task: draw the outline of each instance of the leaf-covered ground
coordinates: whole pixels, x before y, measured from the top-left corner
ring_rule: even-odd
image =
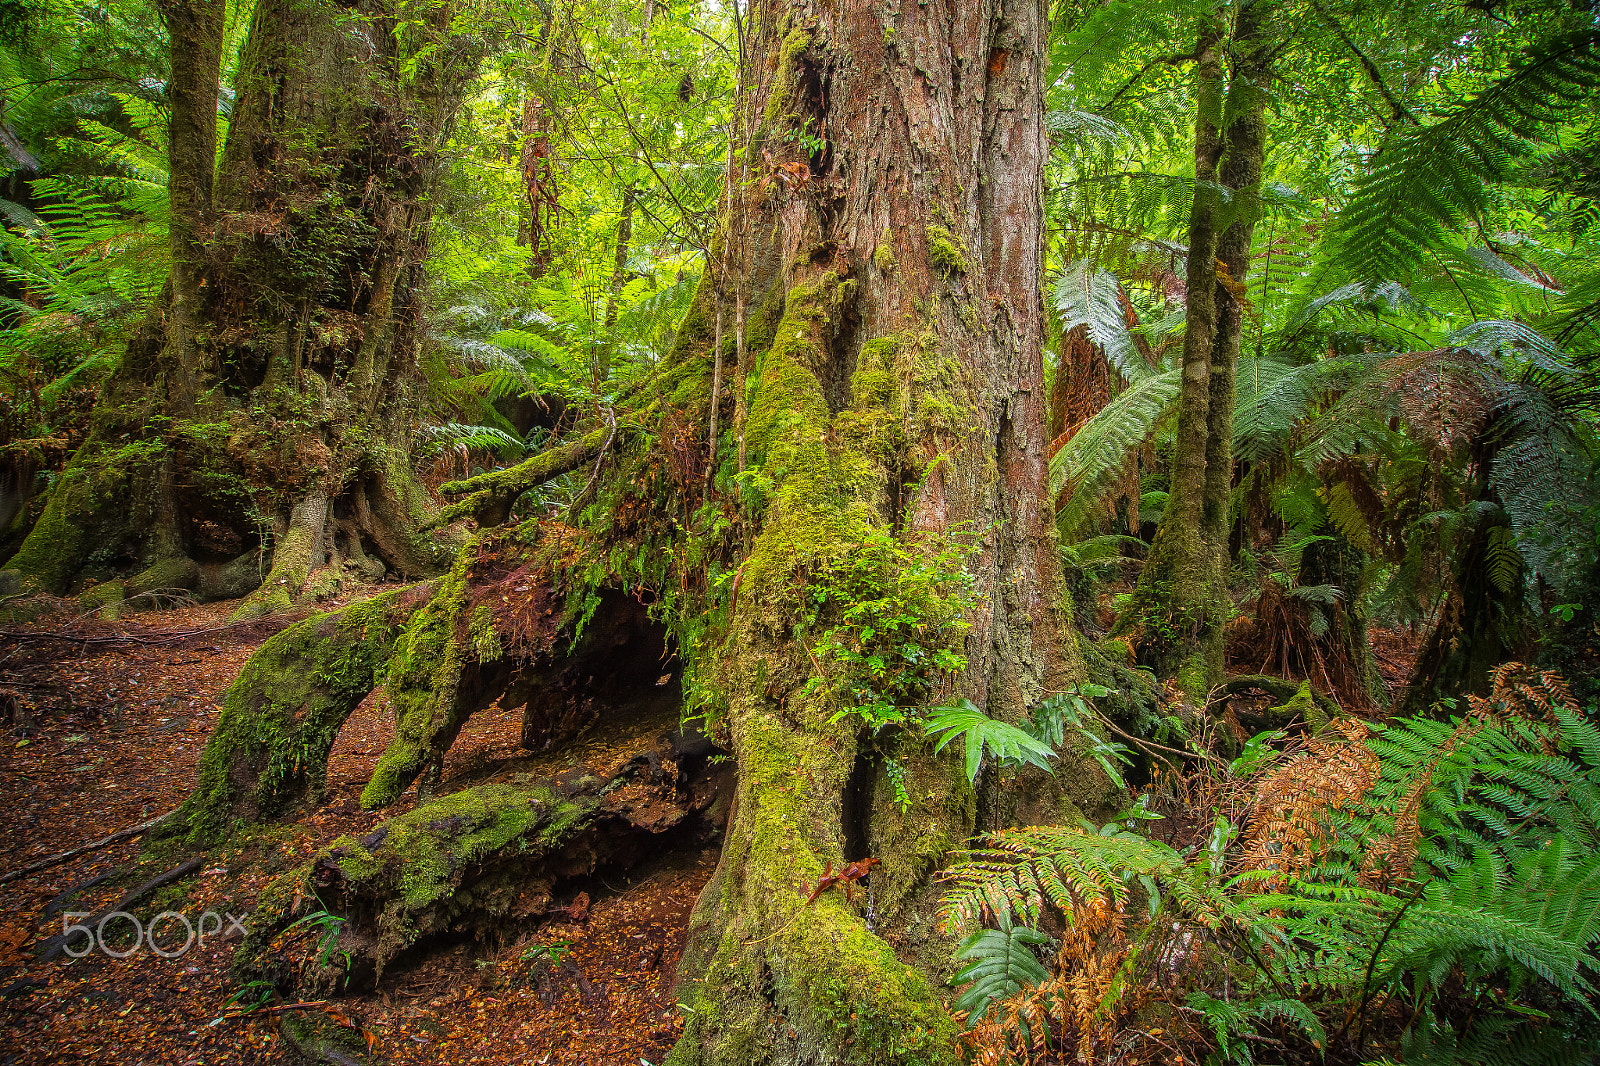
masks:
[[[61,617],[8,628],[0,639],[0,696],[10,700],[10,722],[0,754],[0,875],[164,813],[185,798],[225,690],[255,647],[292,618],[228,626],[229,603],[140,614],[119,624]],[[680,1032],[671,985],[691,907],[715,865],[715,850],[672,853],[636,871],[632,881],[597,885],[590,903],[544,924],[511,931],[502,942],[468,942],[449,947],[414,968],[387,973],[376,991],[332,1004],[352,1029],[373,1035],[374,1061],[584,1064],[659,1063]],[[98,911],[189,856],[171,846],[146,847],[140,838],[118,843],[0,885],[0,1064],[61,1062],[207,1064],[293,1061],[271,1013],[242,1014],[230,1005],[226,969],[238,939],[215,934],[173,959],[162,958],[145,945],[121,961],[96,950],[81,960],[37,961],[37,943],[63,930],[63,915]],[[327,804],[300,821],[246,834],[207,856],[201,868],[130,909],[142,922],[167,909],[194,919],[207,910],[245,917],[264,883],[343,833],[367,831],[379,818],[360,809],[356,799],[393,727],[381,689],[351,716],[331,756]],[[534,768],[516,747],[520,715],[492,708],[472,719],[449,756],[445,779],[480,781]],[[574,756],[599,768],[620,754],[595,740]],[[184,940],[181,924],[168,918],[157,940],[171,949]],[[105,928],[113,943],[132,932],[120,918]],[[415,802],[411,792],[389,813],[402,813]],[[321,1006],[295,1008],[331,1017]]]

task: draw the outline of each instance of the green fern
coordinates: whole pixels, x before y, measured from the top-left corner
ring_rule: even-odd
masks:
[[[1354,277],[1367,281],[1402,280],[1412,277],[1431,250],[1448,244],[1446,235],[1468,220],[1480,220],[1488,204],[1487,185],[1508,178],[1528,138],[1587,105],[1600,79],[1600,32],[1586,29],[1532,49],[1515,68],[1433,125],[1397,130],[1379,152],[1339,219],[1340,259]]]
[[[989,717],[969,701],[964,699],[957,703],[938,708],[925,719],[924,728],[929,736],[938,737],[934,752],[941,752],[953,741],[960,738],[964,741],[965,767],[969,781],[975,781],[981,769],[985,752],[1002,765],[1016,767],[1031,765],[1048,771],[1055,753],[1052,747],[1025,730]]]
[[[1048,943],[1046,935],[1022,925],[1013,925],[1009,912],[1002,912],[995,917],[998,928],[977,930],[964,941],[956,952],[956,960],[967,962],[950,981],[955,987],[970,982],[971,986],[956,1001],[955,1010],[969,1012],[969,1022],[980,1020],[996,1000],[1008,998],[1026,987],[1041,983],[1049,978],[1049,973],[1032,950]]]
[[[1155,431],[1159,423],[1172,413],[1180,387],[1179,370],[1170,370],[1146,378],[1124,390],[1065,443],[1049,461],[1050,490],[1054,496],[1070,485],[1071,493],[1057,515],[1057,524],[1063,539],[1069,539],[1104,507],[1103,493],[1119,480],[1133,457]]]
[[[1131,384],[1145,380],[1156,372],[1139,352],[1128,328],[1122,302],[1124,296],[1117,280],[1109,273],[1091,270],[1085,261],[1071,264],[1055,285],[1055,304],[1063,331],[1082,325],[1087,327],[1090,340],[1101,348],[1108,362]]]

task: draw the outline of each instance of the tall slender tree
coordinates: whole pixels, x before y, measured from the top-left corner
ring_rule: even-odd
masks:
[[[1132,607],[1119,622],[1119,632],[1136,636],[1162,676],[1175,676],[1183,693],[1199,705],[1223,678],[1223,627],[1228,617],[1229,501],[1233,486],[1232,429],[1235,381],[1246,316],[1246,288],[1266,144],[1265,110],[1270,64],[1268,0],[1243,0],[1234,14],[1230,33],[1220,14],[1203,32],[1195,49],[1195,178],[1188,232],[1182,372],[1168,502],[1137,585]]]

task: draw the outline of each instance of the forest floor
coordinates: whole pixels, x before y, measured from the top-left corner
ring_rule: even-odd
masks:
[[[238,936],[227,914],[247,922],[262,886],[344,833],[366,833],[380,817],[360,809],[356,798],[392,734],[393,721],[380,689],[350,717],[331,755],[327,803],[306,818],[236,837],[193,872],[127,909],[143,923],[168,910],[197,923],[210,910],[206,939],[177,954],[186,932],[177,917],[157,922],[157,944],[175,957],[165,958],[146,943],[132,950],[132,927],[121,917],[104,926],[114,958],[98,945],[82,959],[37,960],[37,944],[187,858],[167,844],[147,848],[137,836],[0,885],[0,1066],[65,1062],[172,1065],[295,1061],[268,1012],[236,1016],[226,972]],[[227,687],[256,648],[293,617],[227,626],[233,603],[145,612],[119,622],[55,617],[0,632],[0,707],[9,699],[11,720],[0,755],[0,876],[170,811],[186,798]],[[564,1066],[660,1063],[680,1032],[672,986],[691,908],[716,865],[715,849],[671,853],[640,869],[624,884],[598,886],[589,905],[500,942],[461,943],[409,969],[388,972],[373,993],[339,999],[336,1009],[351,1027],[372,1033],[374,1060],[395,1063],[534,1063]],[[517,762],[520,714],[491,709],[473,717],[447,759],[445,790],[453,777],[479,780]],[[401,814],[415,803],[414,789],[384,815]]]
[[[121,917],[105,926],[116,959],[98,946],[80,959],[37,960],[36,946],[88,912],[97,913],[185,857],[169,844],[149,847],[137,836],[0,884],[0,1066],[41,1063],[212,1064],[293,1061],[271,1013],[239,1014],[226,973],[237,940],[227,914],[247,922],[257,895],[270,878],[304,861],[341,834],[367,832],[379,819],[356,800],[392,733],[393,721],[380,688],[351,715],[332,753],[325,806],[296,821],[245,833],[206,857],[203,866],[127,909],[143,922],[169,910],[197,923],[207,910],[220,916],[205,940],[168,959],[145,945],[129,951],[131,928]],[[187,795],[226,690],[255,648],[298,615],[229,626],[231,603],[145,612],[116,623],[61,616],[0,630],[0,710],[9,710],[10,726],[0,751],[0,875],[173,810]],[[413,967],[388,973],[374,992],[338,1000],[338,1017],[373,1038],[374,1061],[397,1063],[530,1063],[572,1066],[659,1064],[681,1031],[671,987],[691,908],[715,867],[716,851],[710,848],[663,855],[622,885],[599,884],[588,904],[499,943],[461,943]],[[528,757],[517,749],[520,715],[492,708],[473,717],[448,756],[445,787],[527,768]],[[1402,682],[1417,648],[1412,634],[1373,631],[1374,650],[1388,685]],[[183,942],[182,922],[165,918],[157,941],[170,952]],[[402,813],[415,803],[414,789],[385,815]]]

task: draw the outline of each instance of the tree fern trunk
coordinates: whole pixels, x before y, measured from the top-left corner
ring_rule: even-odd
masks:
[[[1133,637],[1160,676],[1177,676],[1184,692],[1199,705],[1221,676],[1220,629],[1225,617],[1225,592],[1218,587],[1215,559],[1204,534],[1211,373],[1219,312],[1216,250],[1221,236],[1218,227],[1221,198],[1216,185],[1217,169],[1226,144],[1222,127],[1225,82],[1220,52],[1223,31],[1220,24],[1212,24],[1196,46],[1195,188],[1189,221],[1186,284],[1186,316],[1176,438],[1173,452],[1168,500],[1130,606],[1114,632]]]

